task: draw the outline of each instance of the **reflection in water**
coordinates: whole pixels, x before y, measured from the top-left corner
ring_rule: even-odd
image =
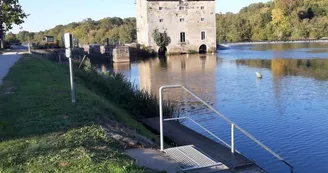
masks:
[[[113,63],[113,70],[116,71],[125,72],[125,71],[127,72],[131,70],[131,64],[128,62],[123,62],[119,63]]]
[[[200,94],[207,99],[212,103],[215,101],[215,97],[212,97],[212,94],[215,93],[215,79],[216,59],[216,55],[210,55],[206,56],[202,55],[181,55],[177,56],[170,56],[166,58],[162,59],[158,58],[143,62],[138,63],[139,71],[139,76],[140,88],[145,90],[149,92],[157,94],[160,87],[163,85],[181,84],[186,86],[192,89],[196,93]],[[192,99],[179,89],[169,90],[166,95],[170,95],[170,99],[178,100],[183,99]]]
[[[293,85],[289,80],[285,80],[284,76],[300,76],[313,78],[319,80],[328,80],[328,59],[278,59],[266,60],[254,59],[252,60],[236,60],[236,63],[240,65],[245,65],[253,67],[267,68],[271,69],[272,74],[273,76],[272,81],[273,79],[273,89],[276,102],[275,102],[279,115],[285,115],[285,109],[282,90],[289,86]]]
[[[115,72],[122,73],[124,76],[129,77],[130,77],[131,65],[129,62],[124,62],[122,63],[103,64],[92,64],[93,66],[100,67],[99,69],[98,67],[98,71],[102,72],[103,73],[108,72],[110,70]]]
[[[187,86],[193,88],[197,88],[202,81],[204,81],[203,85],[203,89],[212,88],[214,87],[208,87],[213,85],[215,71],[216,65],[216,57],[214,56],[201,57],[198,55],[181,55],[179,56],[173,56],[162,59],[157,58],[147,61],[139,63],[140,83],[140,88],[144,89],[150,92],[156,93],[161,85],[165,84],[188,84]],[[187,79],[189,75],[193,76],[192,80]],[[204,73],[206,75],[204,78]]]
[[[314,43],[304,43],[300,44],[284,43],[282,44],[267,44],[251,45],[250,44],[249,49],[254,50],[264,50],[264,51],[268,50],[272,50],[277,52],[282,51],[291,50],[295,50],[299,51],[301,49],[308,49],[308,48],[320,50],[321,49],[320,53],[324,49],[326,49],[328,44],[326,43],[320,43],[322,44]]]
[[[263,59],[286,58],[295,58],[299,59],[320,58],[328,58],[327,47],[328,47],[328,43],[307,43],[305,44],[271,44],[249,45],[243,45],[233,46],[228,50],[221,51],[218,55],[220,58],[229,59]]]
[[[243,59],[239,60],[235,60],[238,65],[246,65],[252,67],[268,68],[272,70],[272,75],[275,77],[294,76],[298,76],[311,77],[318,80],[327,80],[328,78],[328,59],[274,59],[270,60],[262,59],[254,59],[248,60]]]
[[[107,68],[106,64],[101,64],[101,71],[102,73],[106,73],[107,72]]]

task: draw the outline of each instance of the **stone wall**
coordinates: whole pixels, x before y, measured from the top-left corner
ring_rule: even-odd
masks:
[[[112,62],[129,62],[130,60],[130,50],[129,46],[117,45],[107,45],[109,46],[103,45],[84,45],[82,46],[85,52],[88,53],[88,56],[93,58],[94,59],[100,60],[102,61],[104,60]]]
[[[127,46],[116,46],[118,47],[114,48],[112,52],[113,62],[129,62],[130,60],[130,54],[129,47]]]
[[[84,49],[84,51],[90,54],[100,54],[101,52],[101,45],[99,44],[92,44],[88,45],[84,45],[80,46]]]
[[[216,28],[215,5],[215,0],[200,1],[186,0],[184,4],[179,1],[155,1],[137,0],[137,28],[138,42],[147,46],[151,46],[156,52],[158,49],[153,39],[152,34],[155,29],[159,29],[160,32],[166,31],[171,39],[171,43],[167,48],[169,53],[186,53],[190,51],[199,51],[199,47],[204,44],[209,52],[216,50]],[[185,32],[185,43],[180,42],[180,32]],[[205,39],[201,40],[201,32],[205,31]],[[147,14],[144,14],[146,10]]]
[[[145,0],[136,0],[136,14],[137,22],[136,20],[137,28],[137,35],[138,43],[141,44],[149,46],[148,37],[148,28],[149,24],[147,23],[148,21],[147,9],[148,9],[147,5],[147,1]]]

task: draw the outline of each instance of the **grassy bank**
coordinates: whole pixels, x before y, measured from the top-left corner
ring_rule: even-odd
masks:
[[[116,103],[111,102],[84,86],[84,80],[76,77],[76,91],[77,103],[73,106],[70,101],[69,82],[69,73],[66,65],[59,65],[44,59],[36,57],[25,57],[20,60],[10,71],[3,84],[0,90],[0,172],[145,172],[143,168],[136,167],[131,159],[122,154],[123,150],[122,146],[118,143],[106,137],[106,132],[95,121],[104,118],[108,118],[116,120],[129,127],[150,138],[157,138],[153,134],[132,118],[130,113],[121,106]]]

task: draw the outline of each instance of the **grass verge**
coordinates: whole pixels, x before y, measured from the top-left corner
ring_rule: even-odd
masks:
[[[76,92],[77,102],[74,106],[70,101],[69,80],[69,73],[66,66],[53,63],[48,60],[24,54],[25,58],[20,59],[11,69],[0,89],[0,172],[145,172],[143,168],[136,167],[131,159],[122,154],[123,150],[118,143],[107,138],[105,132],[100,126],[95,123],[96,119],[105,116],[116,120],[150,138],[155,138],[155,136],[131,117],[129,113],[116,104],[113,104],[101,96],[96,94],[85,87],[80,83],[76,82]]]

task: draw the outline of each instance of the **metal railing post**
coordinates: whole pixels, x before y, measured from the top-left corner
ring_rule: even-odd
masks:
[[[164,150],[164,146],[163,131],[163,117],[162,102],[162,88],[163,90],[162,86],[159,90],[159,103],[160,115],[160,119],[159,117],[160,121],[160,150],[162,151]]]
[[[234,143],[235,145],[234,140],[234,126],[236,125],[232,124],[231,125],[231,153],[234,153],[235,151],[235,146]]]

